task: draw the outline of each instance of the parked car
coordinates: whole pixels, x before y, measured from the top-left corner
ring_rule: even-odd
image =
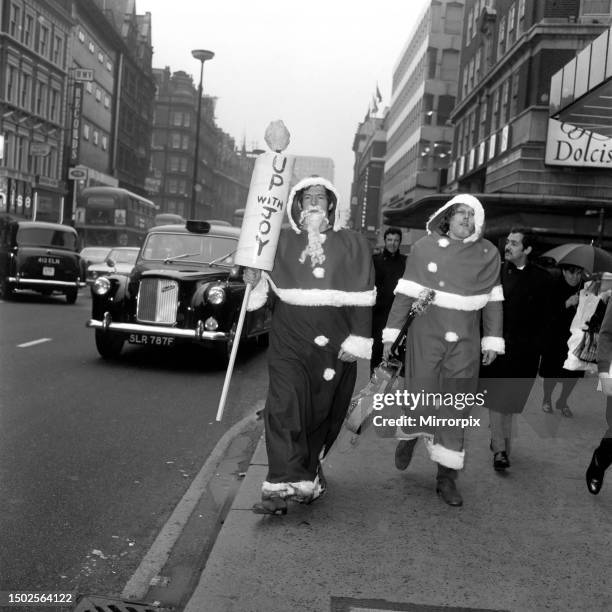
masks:
[[[129,275],[133,268],[139,252],[139,247],[117,247],[111,249],[103,262],[90,265],[87,269],[87,276],[86,281],[88,285],[92,285],[98,277],[113,274],[122,274]]]
[[[79,254],[79,239],[75,229],[67,225],[23,220],[7,215],[0,215],[0,296],[5,299],[10,299],[14,291],[23,289],[37,291],[44,295],[60,292],[66,296],[67,303],[72,304],[77,300],[79,287],[86,285],[81,277],[81,260]]]
[[[187,221],[187,223],[154,227],[147,234],[133,270],[129,276],[114,274],[97,278],[92,287],[92,316],[86,326],[94,329],[97,350],[103,358],[113,358],[119,355],[125,343],[155,347],[166,347],[186,343],[197,343],[216,350],[223,363],[227,363],[235,337],[238,318],[245,290],[241,268],[234,264],[234,254],[237,248],[240,230],[234,227],[214,226],[205,221]],[[271,315],[271,306],[267,302],[263,307],[246,315],[241,339],[252,339],[263,345],[267,344]]]
[[[108,255],[112,247],[104,246],[89,246],[82,249],[80,253],[80,256],[82,260],[87,267],[92,264],[95,264],[104,262]]]

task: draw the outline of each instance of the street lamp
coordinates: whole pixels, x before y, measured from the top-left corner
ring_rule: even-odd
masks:
[[[191,219],[196,219],[196,197],[197,193],[196,186],[198,177],[199,157],[199,144],[200,134],[201,112],[201,107],[203,91],[203,72],[204,62],[213,58],[214,52],[207,50],[192,50],[192,56],[201,62],[201,67],[198,91],[198,98],[196,122],[196,134],[192,186],[191,210],[190,215]]]

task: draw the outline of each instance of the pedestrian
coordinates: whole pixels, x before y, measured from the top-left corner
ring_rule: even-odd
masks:
[[[373,256],[373,261],[375,273],[376,295],[376,302],[373,309],[372,322],[372,333],[373,341],[372,357],[370,363],[370,374],[381,363],[383,350],[382,335],[394,297],[394,293],[398,280],[402,277],[406,263],[406,255],[399,252],[402,236],[401,228],[389,227],[384,231],[384,247],[381,252]]]
[[[546,331],[545,346],[540,362],[539,373],[543,380],[543,396],[542,411],[552,413],[552,395],[555,387],[558,382],[561,388],[560,393],[555,405],[564,417],[572,418],[573,414],[568,405],[569,396],[580,378],[584,377],[584,370],[569,370],[563,367],[567,356],[568,348],[567,342],[571,334],[570,327],[578,306],[584,271],[582,267],[573,265],[560,265],[561,274],[553,278],[551,285],[550,311]]]
[[[410,462],[418,437],[424,437],[430,458],[438,464],[436,492],[451,506],[461,506],[463,501],[455,483],[458,472],[464,465],[464,427],[456,425],[457,415],[465,419],[469,414],[469,405],[461,401],[476,392],[481,354],[483,363],[490,364],[504,349],[502,330],[502,306],[503,294],[500,282],[500,258],[498,250],[482,236],[485,215],[480,200],[468,194],[458,194],[435,212],[426,225],[428,234],[415,243],[408,258],[403,278],[399,280],[386,327],[383,331],[384,359],[388,356],[393,341],[398,335],[414,300],[425,290],[435,290],[433,302],[408,328],[406,344],[405,377],[407,391],[424,392],[423,398],[436,397],[434,406],[429,406],[428,418],[434,415],[438,420],[422,421],[421,415],[415,416],[416,428],[404,428],[405,439],[400,440],[395,453],[395,464],[398,469],[406,469]],[[480,324],[482,316],[484,332],[481,338]]]
[[[590,463],[586,471],[586,481],[589,492],[595,495],[599,493],[603,484],[605,471],[612,463],[612,300],[608,300],[606,311],[599,333],[597,354],[599,378],[603,393],[606,397],[606,413],[607,429],[599,445],[595,450]]]
[[[501,270],[501,280],[504,298],[503,305],[503,335],[506,353],[499,355],[491,365],[480,367],[480,388],[487,393],[487,405],[489,409],[491,441],[490,446],[493,456],[493,468],[497,471],[502,471],[510,467],[509,455],[511,447],[513,415],[522,412],[538,373],[539,362],[544,345],[544,332],[549,314],[550,277],[549,273],[531,262],[534,245],[534,236],[525,228],[512,228],[505,241],[504,260]]]
[[[356,378],[356,358],[371,358],[371,313],[375,298],[374,276],[370,246],[364,236],[345,228],[345,216],[339,215],[337,191],[330,182],[320,177],[310,177],[297,183],[289,195],[287,207],[290,226],[281,230],[272,272],[261,275],[259,270],[246,268],[244,281],[255,285],[248,308],[255,309],[264,304],[270,287],[274,292],[273,315],[268,354],[269,389],[263,414],[269,467],[267,477],[263,483],[261,501],[253,506],[253,511],[260,514],[286,514],[288,500],[308,503],[321,496],[326,487],[320,461],[329,451],[340,430],[349,406]]]

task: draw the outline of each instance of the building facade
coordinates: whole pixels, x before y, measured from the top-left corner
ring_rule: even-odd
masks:
[[[215,98],[205,95],[202,99],[199,146],[199,164],[195,189],[193,191],[193,179],[196,131],[197,91],[192,76],[183,71],[172,72],[168,67],[154,70],[157,89],[155,97],[152,153],[148,184],[149,197],[160,206],[160,212],[174,213],[186,217],[191,216],[192,194],[195,193],[195,217],[205,219],[210,218],[232,221],[235,210],[245,206],[254,162],[253,158],[237,151],[234,140],[217,126],[215,120]]]
[[[495,1],[467,0],[457,104],[452,114],[455,130],[452,158],[448,174],[448,190],[481,193],[525,195],[524,202],[511,217],[506,216],[500,231],[506,231],[510,221],[538,228],[543,233],[562,233],[589,238],[597,219],[569,218],[559,215],[538,215],[529,203],[544,197],[552,204],[566,200],[583,203],[585,210],[612,195],[612,174],[608,169],[562,167],[545,163],[545,152],[549,120],[549,97],[551,77],[608,27],[612,14],[610,2],[589,2],[585,0],[499,0]]]
[[[1,0],[0,5],[0,212],[7,212],[28,218],[58,222],[62,219],[64,202],[63,145],[69,58],[69,43],[72,24],[69,3],[57,0],[40,1],[30,0]]]
[[[373,246],[379,241],[379,237],[382,217],[380,208],[386,150],[386,132],[384,128],[384,118],[373,116],[368,113],[364,119],[359,125],[353,143],[354,160],[353,175],[353,181],[351,189],[351,222],[354,229],[366,235]]]
[[[464,7],[464,0],[433,0],[426,8],[401,54],[392,74],[392,97],[385,123],[387,138],[382,201],[383,208],[397,208],[438,190],[443,181],[452,143],[453,130],[449,123],[451,111],[455,105]]]

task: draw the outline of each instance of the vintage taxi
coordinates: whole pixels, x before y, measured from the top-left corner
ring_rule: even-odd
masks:
[[[77,300],[79,288],[85,286],[78,246],[79,240],[76,230],[68,225],[24,220],[7,215],[0,215],[0,297],[10,299],[16,290],[32,290],[48,296],[55,292],[64,293],[67,303],[72,304]]]
[[[114,274],[97,278],[92,286],[92,316],[86,325],[94,330],[97,350],[103,358],[116,358],[121,352],[125,343],[150,347],[171,347],[183,343],[197,343],[215,350],[223,364],[227,363],[235,337],[237,324],[245,288],[242,278],[242,268],[234,264],[234,255],[238,246],[239,228],[213,225],[205,221],[186,221],[186,223],[153,227],[146,236],[132,272],[128,275]],[[271,309],[268,303],[259,309],[246,314],[241,339],[252,339],[262,345],[266,345],[271,319]]]

